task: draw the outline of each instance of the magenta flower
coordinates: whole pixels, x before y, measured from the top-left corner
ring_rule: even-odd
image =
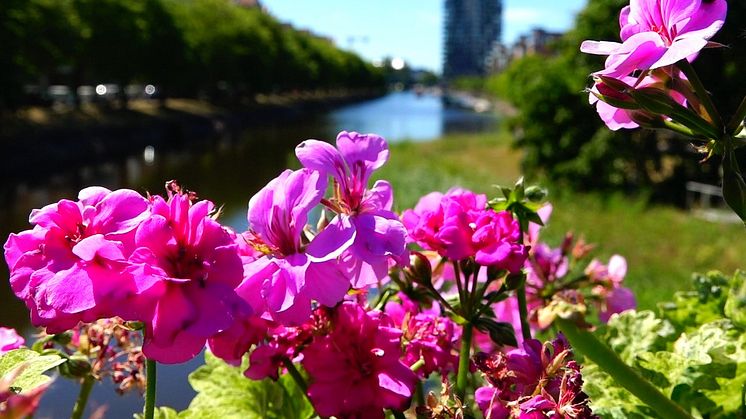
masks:
[[[307,168],[320,171],[326,176],[331,176],[335,183],[333,199],[323,201],[326,206],[338,215],[330,223],[342,237],[353,237],[354,241],[348,252],[350,256],[343,259],[353,277],[353,287],[362,288],[375,283],[387,276],[390,260],[405,265],[408,261],[408,253],[406,249],[406,230],[396,214],[392,213],[393,197],[391,185],[383,180],[376,181],[371,189],[366,189],[372,173],[385,164],[389,156],[388,146],[383,138],[374,134],[364,134],[342,131],[336,138],[337,149],[325,142],[314,140],[307,140],[296,146],[296,154],[301,163]]]
[[[607,127],[613,131],[621,129],[631,129],[638,128],[639,124],[634,119],[632,110],[617,108],[599,99],[596,94],[613,97],[617,97],[619,94],[611,89],[602,82],[597,81],[591,89],[589,96],[589,103],[596,106],[596,109],[600,117]],[[679,104],[686,106],[687,101],[684,95],[676,91],[665,88],[666,81],[660,79],[654,75],[648,75],[638,82],[638,78],[629,76],[618,78],[623,82],[628,85],[636,88],[657,87],[666,92]],[[676,76],[685,80],[685,76],[681,73]]]
[[[135,238],[136,248],[129,260],[132,265],[127,270],[135,278],[141,299],[149,304],[149,310],[142,313],[145,326],[145,337],[143,351],[148,358],[164,363],[178,363],[187,361],[197,355],[205,345],[207,339],[231,327],[235,320],[249,315],[252,308],[239,297],[234,289],[240,284],[243,276],[243,268],[234,239],[212,216],[214,205],[208,201],[201,201],[193,204],[188,194],[174,193],[167,201],[159,196],[152,197],[152,215],[138,227]]]
[[[581,51],[592,54],[607,55],[606,69],[599,73],[615,77],[624,77],[636,70],[649,70],[671,65],[683,59],[693,60],[700,51],[707,46],[708,42],[724,24],[727,10],[726,0],[631,0],[630,5],[621,10],[620,21],[622,43],[600,41],[584,41],[581,46]]]
[[[453,189],[444,195],[436,192],[423,196],[413,210],[404,211],[402,219],[409,232],[411,238],[425,249],[437,251],[441,255],[455,261],[473,257],[482,266],[494,266],[514,272],[519,271],[527,256],[527,248],[519,242],[520,238],[519,223],[507,212],[496,212],[486,207],[486,196],[461,189]]]
[[[149,215],[147,201],[133,190],[119,190],[112,192],[102,187],[89,187],[80,192],[78,201],[62,200],[31,213],[30,222],[35,225],[33,229],[10,235],[5,245],[5,257],[10,270],[10,282],[14,293],[25,302],[30,311],[32,323],[36,326],[46,327],[50,333],[56,333],[73,328],[80,321],[88,322],[117,315],[135,321],[138,307],[134,304],[125,303],[136,290],[130,277],[122,273],[127,264],[127,259],[133,248],[134,229]]]
[[[302,363],[309,375],[310,383],[308,394],[319,416],[384,418],[383,409],[405,410],[409,405],[417,378],[407,365],[401,362],[401,331],[393,327],[386,315],[379,312],[366,312],[360,305],[350,302],[346,302],[336,308],[331,317],[331,330],[326,334],[318,335],[303,353],[304,357]]]
[[[422,359],[425,365],[416,372],[419,377],[424,378],[435,372],[445,375],[456,370],[458,363],[458,351],[461,328],[450,319],[440,315],[441,309],[435,301],[430,308],[421,307],[401,292],[398,296],[402,303],[391,301],[386,304],[385,313],[397,327],[402,328],[405,353],[403,359],[405,364],[412,365]]]
[[[422,197],[413,210],[407,210],[402,213],[402,220],[408,231],[411,239],[426,249],[436,251],[442,256],[455,260],[459,260],[474,256],[475,252],[471,245],[471,237],[474,228],[469,224],[475,223],[477,217],[486,207],[487,200],[485,195],[474,193],[464,189],[456,188],[448,191],[445,195],[439,192],[433,192]]]
[[[15,329],[3,327],[0,327],[0,355],[1,355],[15,349],[17,349],[23,346],[26,340],[16,332]]]
[[[595,296],[601,299],[601,303],[599,309],[599,318],[603,323],[607,323],[612,314],[618,313],[636,308],[636,300],[633,292],[629,289],[622,286],[627,270],[627,264],[625,258],[619,255],[612,255],[607,266],[595,259],[591,261],[585,271],[588,276],[594,285],[592,291]]]
[[[263,252],[264,256],[246,265],[245,279],[237,291],[254,309],[256,313],[263,313],[266,318],[290,325],[299,325],[306,321],[311,314],[312,299],[326,306],[333,306],[342,300],[350,286],[350,281],[340,268],[337,258],[350,247],[354,238],[348,225],[330,224],[310,241],[304,232],[309,211],[320,203],[327,184],[326,179],[317,171],[306,169],[295,171],[286,170],[250,199],[248,217],[251,231],[248,239],[255,248]]]
[[[512,350],[506,354],[498,352],[491,355],[480,353],[475,356],[475,363],[482,372],[489,385],[476,390],[475,398],[486,419],[559,417],[564,418],[595,418],[590,408],[588,396],[582,391],[582,379],[579,366],[572,358],[572,352],[564,336],[560,334],[555,340],[543,344],[537,340],[532,339],[523,343],[523,349]]]

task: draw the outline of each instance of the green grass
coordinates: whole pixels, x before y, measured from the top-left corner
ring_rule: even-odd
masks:
[[[649,205],[642,199],[628,197],[618,194],[607,196],[564,191],[560,194],[549,188],[550,199],[555,209],[548,226],[543,234],[543,239],[551,245],[558,245],[568,230],[597,245],[593,255],[604,260],[614,254],[620,254],[628,260],[627,284],[636,292],[640,308],[654,308],[656,303],[669,300],[675,291],[689,288],[691,273],[717,269],[729,274],[742,265],[742,259],[746,252],[746,233],[740,225],[717,224],[695,218],[685,211],[670,207]],[[451,187],[460,186],[493,196],[497,191],[490,186],[496,184],[512,184],[520,175],[520,155],[509,147],[510,137],[505,133],[449,135],[433,142],[392,144],[390,161],[376,176],[388,180],[394,185],[396,210],[411,208],[423,194],[436,190],[445,191]]]

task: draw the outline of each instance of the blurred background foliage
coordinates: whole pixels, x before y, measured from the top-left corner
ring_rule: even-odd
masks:
[[[258,93],[284,92],[298,89],[377,88],[384,86],[381,71],[354,54],[335,47],[331,41],[281,23],[258,8],[240,7],[227,0],[3,0],[0,17],[0,109],[15,109],[26,104],[23,85],[36,85],[42,88],[52,84],[70,86],[74,95],[76,86],[109,83],[125,86],[131,83],[148,83],[158,86],[161,95],[204,98],[219,103],[239,102]]]
[[[701,157],[688,142],[666,133],[643,130],[610,131],[593,112],[584,89],[592,84],[589,74],[603,68],[603,58],[580,53],[579,46],[583,40],[619,40],[618,13],[629,0],[591,0],[583,11],[577,16],[574,29],[565,34],[554,47],[555,54],[551,57],[532,55],[513,61],[505,71],[484,80],[467,79],[458,81],[461,88],[485,90],[506,100],[516,109],[517,115],[509,121],[509,127],[515,135],[515,144],[523,153],[523,169],[530,175],[540,174],[561,185],[566,185],[578,190],[607,190],[648,191],[653,199],[683,204],[685,183],[691,180],[718,184],[719,161],[714,160],[699,164]],[[712,91],[723,115],[732,115],[746,90],[746,38],[746,2],[730,1],[727,23],[714,40],[727,47],[704,50],[694,64],[704,82]]]

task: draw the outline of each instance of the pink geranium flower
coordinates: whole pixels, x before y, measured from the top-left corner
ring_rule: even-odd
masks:
[[[631,0],[630,5],[625,7],[620,14],[621,38],[623,43],[600,41],[584,41],[581,46],[581,51],[592,54],[607,55],[606,68],[599,73],[615,77],[624,77],[636,70],[649,70],[671,65],[683,59],[693,60],[700,51],[707,46],[708,42],[724,24],[727,10],[726,0]]]
[[[57,333],[74,327],[79,321],[90,322],[98,319],[119,315],[129,320],[136,320],[136,306],[125,302],[136,291],[130,277],[122,273],[127,264],[127,258],[132,251],[135,228],[149,215],[147,201],[135,191],[123,189],[112,192],[102,187],[92,187],[81,190],[78,201],[63,200],[32,212],[30,218],[34,228],[18,234],[11,234],[5,245],[5,257],[10,269],[10,282],[14,293],[25,302],[30,311],[32,324],[46,327],[50,333]]]
[[[607,323],[611,315],[636,308],[636,300],[633,292],[628,288],[621,286],[626,275],[627,267],[626,259],[619,255],[613,255],[610,259],[607,266],[595,259],[591,261],[585,271],[588,276],[595,285],[592,290],[593,294],[601,299],[602,302],[599,308],[599,317],[602,322]]]
[[[23,346],[26,340],[16,332],[15,329],[3,327],[0,327],[0,355],[1,355],[15,349],[17,349]]]
[[[351,245],[354,238],[340,233],[339,225],[331,224],[310,240],[304,231],[309,212],[320,203],[327,184],[326,179],[317,171],[306,169],[295,171],[286,170],[250,199],[248,215],[250,230],[246,237],[253,246],[265,255],[245,266],[245,280],[238,289],[239,294],[252,306],[257,313],[262,313],[265,318],[289,325],[299,325],[306,321],[311,314],[313,300],[327,306],[333,306],[342,300],[351,284],[340,268],[337,258]]]
[[[350,302],[345,302],[334,310],[330,320],[330,332],[317,336],[303,353],[304,357],[302,363],[309,375],[310,383],[308,394],[318,414],[322,416],[384,418],[383,409],[405,410],[409,405],[417,378],[407,365],[401,362],[401,331],[393,327],[385,314],[376,311],[366,312],[360,305]]]
[[[582,390],[583,382],[579,365],[572,359],[573,355],[569,344],[561,333],[554,341],[543,343],[533,339],[524,342],[522,349],[512,350],[506,353],[496,352],[492,354],[479,353],[474,357],[476,366],[484,375],[489,385],[478,389],[475,394],[475,400],[486,419],[528,418],[556,417],[584,419],[597,418],[590,409],[588,396]]]
[[[425,249],[437,251],[441,256],[454,260],[459,260],[474,257],[477,263],[484,266],[494,266],[514,272],[520,269],[527,255],[527,248],[519,242],[520,238],[519,224],[507,211],[496,212],[486,207],[487,201],[486,196],[462,189],[453,189],[444,195],[436,191],[421,198],[413,210],[406,210],[402,215],[402,219],[409,232],[411,238]]]
[[[383,138],[374,134],[364,134],[342,131],[336,138],[337,149],[325,142],[316,140],[307,140],[296,146],[296,155],[305,167],[319,171],[326,176],[331,176],[335,183],[333,198],[323,201],[327,207],[338,215],[329,223],[334,226],[338,234],[344,237],[354,237],[354,242],[343,259],[353,277],[353,287],[360,288],[376,283],[387,275],[390,259],[404,265],[409,260],[406,248],[406,230],[396,214],[392,212],[393,196],[391,185],[385,180],[376,181],[371,189],[366,188],[373,172],[385,164],[389,156],[388,146]]]
[[[402,329],[405,348],[404,363],[411,366],[421,359],[425,362],[423,367],[416,371],[417,375],[424,378],[435,372],[445,375],[456,370],[458,363],[458,351],[461,328],[450,319],[440,315],[442,309],[435,301],[430,308],[422,307],[402,293],[398,293],[401,302],[389,301],[385,307],[385,312],[395,325]]]
[[[127,270],[135,279],[142,301],[149,303],[149,310],[142,313],[145,324],[145,337],[143,351],[147,357],[165,363],[177,363],[189,360],[200,352],[209,338],[231,327],[236,319],[246,317],[252,309],[234,291],[243,278],[243,268],[237,245],[230,233],[211,217],[215,207],[208,201],[201,201],[193,204],[188,194],[173,193],[166,202],[160,195],[152,197],[152,215],[138,227],[135,238],[136,248],[129,260],[132,265]]]

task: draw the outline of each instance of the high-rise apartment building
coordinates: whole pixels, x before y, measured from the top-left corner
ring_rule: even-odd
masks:
[[[500,41],[502,25],[502,0],[445,0],[444,45],[443,75],[447,79],[462,76],[484,75],[486,69],[489,56],[494,44]]]

